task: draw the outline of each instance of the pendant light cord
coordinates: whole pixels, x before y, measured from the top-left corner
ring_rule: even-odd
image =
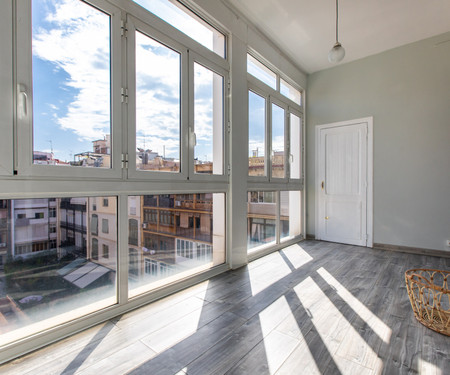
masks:
[[[340,43],[338,41],[338,0],[336,0],[336,43]]]

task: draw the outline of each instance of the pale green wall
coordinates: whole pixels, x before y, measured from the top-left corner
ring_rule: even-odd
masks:
[[[404,46],[373,56],[312,74],[308,78],[306,117],[307,125],[307,234],[315,234],[315,126],[328,123],[364,117],[373,116],[374,140],[374,243],[408,246],[429,249],[450,250],[445,241],[450,237],[450,32],[442,35]]]

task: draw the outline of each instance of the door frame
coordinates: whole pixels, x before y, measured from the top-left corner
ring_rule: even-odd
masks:
[[[325,124],[321,125],[316,125],[315,130],[315,234],[316,240],[320,240],[319,229],[319,204],[320,190],[321,188],[319,178],[319,163],[321,150],[320,143],[320,131],[324,129],[334,128],[365,123],[367,124],[367,182],[366,197],[367,201],[366,220],[366,231],[367,235],[366,240],[366,247],[373,247],[373,116]]]

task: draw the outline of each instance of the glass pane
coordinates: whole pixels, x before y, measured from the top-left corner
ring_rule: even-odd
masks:
[[[291,113],[290,116],[290,178],[295,179],[301,178],[301,142],[301,118]]]
[[[181,4],[177,1],[159,0],[133,0],[137,3],[171,25],[187,35],[191,38],[222,57],[225,57],[225,36],[202,19]]]
[[[104,197],[78,197],[76,198],[52,198],[0,200],[0,257],[3,270],[0,274],[1,295],[0,326],[0,345],[64,323],[112,305],[116,303],[117,233],[117,210],[116,197],[108,197],[111,204],[105,208],[97,204],[96,218],[110,222],[109,233],[101,233],[93,234],[90,230],[94,204]]]
[[[266,118],[266,99],[249,90],[249,124],[248,122],[249,130],[249,176],[266,176],[265,163],[265,140]]]
[[[224,81],[223,77],[196,63],[194,65],[194,126],[196,137],[196,143],[194,153],[194,165],[195,173],[208,174],[223,174],[223,110],[223,89]]]
[[[135,196],[129,196],[129,206],[138,208],[135,215],[129,214],[130,229],[132,220],[137,222],[137,233],[129,231],[129,291],[131,296],[135,296],[150,290],[208,269],[214,266],[225,262],[225,193],[192,193],[190,194],[174,194]]]
[[[301,191],[280,191],[280,237],[281,241],[293,238],[301,234]]]
[[[301,92],[288,83],[282,79],[280,79],[280,93],[293,101],[298,104],[301,105]]]
[[[276,238],[276,209],[277,205],[276,200],[276,192],[268,192],[252,191],[248,193],[248,251],[250,252],[263,245],[275,244]]]
[[[169,172],[180,172],[180,149],[181,99],[180,95],[181,87],[181,58],[180,54],[139,32],[136,32],[136,159],[136,169],[143,170]]]
[[[279,178],[285,178],[285,113],[284,109],[272,103],[272,177]]]
[[[111,73],[110,46],[110,16],[79,0],[32,0],[33,119],[33,164],[111,168],[111,127],[110,94],[111,88],[110,77]]]
[[[249,54],[247,56],[247,69],[248,73],[252,75],[256,78],[260,80],[275,90],[276,90],[276,83],[277,79],[276,74]]]

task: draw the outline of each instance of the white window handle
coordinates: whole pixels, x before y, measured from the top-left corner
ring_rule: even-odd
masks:
[[[193,145],[194,146],[198,145],[197,144],[196,133],[192,131],[191,134],[191,142]]]
[[[25,85],[21,84],[19,84],[18,87],[18,100],[19,108],[21,109],[20,113],[22,116],[20,117],[27,117],[27,106],[28,96],[27,94]]]

